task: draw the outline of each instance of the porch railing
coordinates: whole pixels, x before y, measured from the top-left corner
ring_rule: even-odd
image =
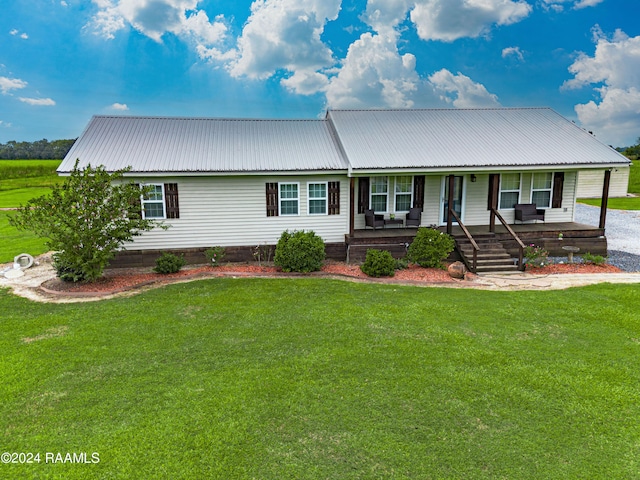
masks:
[[[454,210],[451,207],[449,210],[450,215],[454,218],[471,244],[473,248],[472,265],[467,265],[472,272],[475,272],[477,268],[477,256],[479,249],[478,245],[466,227],[462,222]],[[469,263],[465,256],[462,252],[460,252],[461,256],[465,261],[465,263]],[[451,230],[446,233],[451,234]]]
[[[525,245],[496,209],[492,207],[491,213],[500,220],[500,221],[512,238],[514,238],[518,245],[519,256],[518,257],[518,268],[521,272],[525,270],[524,259],[524,251]]]

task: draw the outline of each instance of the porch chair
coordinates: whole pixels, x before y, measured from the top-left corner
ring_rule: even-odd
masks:
[[[521,223],[525,221],[532,220],[540,220],[545,221],[545,209],[538,209],[535,203],[533,204],[516,204],[514,208],[515,208],[515,221],[520,220]]]
[[[422,209],[420,208],[411,208],[406,216],[405,221],[405,227],[414,226],[419,227],[421,223],[421,219]]]
[[[365,209],[365,227],[371,227],[375,230],[378,226],[384,228],[385,224],[383,215],[379,214],[375,214],[373,210],[369,209]]]

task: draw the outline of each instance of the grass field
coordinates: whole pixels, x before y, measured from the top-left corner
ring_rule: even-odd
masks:
[[[637,160],[632,163],[630,170],[628,192],[637,195],[636,197],[616,198],[608,198],[607,207],[611,209],[636,210],[640,210],[640,161]],[[601,198],[590,198],[588,199],[579,199],[578,201],[582,203],[594,206],[601,206]]]
[[[15,208],[25,204],[32,198],[47,194],[51,191],[53,185],[60,183],[64,180],[56,175],[55,171],[61,161],[57,160],[0,160],[0,208]],[[28,253],[32,255],[38,255],[47,251],[43,240],[30,233],[19,231],[9,225],[8,218],[11,212],[0,211],[0,258],[0,263],[6,263],[12,261],[17,254]]]
[[[138,296],[85,304],[36,304],[0,291],[0,376],[0,442],[3,451],[41,453],[41,463],[0,465],[3,478],[342,479],[446,479],[638,478],[640,462],[640,398],[638,285],[606,285],[561,291],[494,292],[363,284],[317,279],[213,279],[152,290]],[[82,452],[99,454],[99,464],[45,464],[45,452]]]

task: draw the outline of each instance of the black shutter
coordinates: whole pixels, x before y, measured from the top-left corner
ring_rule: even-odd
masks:
[[[359,194],[358,213],[365,213],[365,210],[369,209],[369,177],[359,177]]]
[[[266,183],[266,213],[267,217],[276,216],[279,214],[278,207],[278,183]]]
[[[425,178],[424,174],[419,176],[414,176],[414,187],[413,204],[413,208],[419,208],[424,209],[424,198],[425,182]]]
[[[562,206],[563,187],[564,179],[564,172],[555,172],[554,174],[553,187],[552,208],[561,208]]]
[[[340,212],[340,182],[328,182],[328,215],[338,215]]]
[[[179,212],[178,183],[164,183],[165,205],[166,219],[179,219],[180,217]]]

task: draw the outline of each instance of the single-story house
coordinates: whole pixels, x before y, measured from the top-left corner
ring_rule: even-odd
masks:
[[[573,226],[578,175],[595,170],[603,174],[605,205],[611,170],[628,167],[629,160],[549,108],[499,108],[489,109],[341,110],[330,110],[323,120],[276,120],[106,116],[93,117],[58,169],[59,175],[68,175],[78,158],[80,167],[104,165],[109,171],[132,167],[126,175],[134,182],[154,186],[153,194],[141,200],[144,216],[161,220],[171,228],[148,231],[126,246],[120,258],[125,263],[148,263],[162,251],[200,252],[211,246],[224,246],[231,258],[249,258],[256,245],[275,245],[283,230],[313,230],[325,240],[328,256],[344,259],[361,247],[407,244],[416,229],[398,228],[411,208],[421,208],[420,226],[439,226],[457,234],[482,230],[481,235],[501,235],[513,228],[535,229],[539,237],[572,228],[577,239],[587,230]],[[515,205],[532,204],[544,212],[544,222],[516,224]],[[371,210],[388,220],[389,228],[367,229],[364,213]],[[605,207],[599,230],[583,236],[593,242],[593,253],[603,248]]]

